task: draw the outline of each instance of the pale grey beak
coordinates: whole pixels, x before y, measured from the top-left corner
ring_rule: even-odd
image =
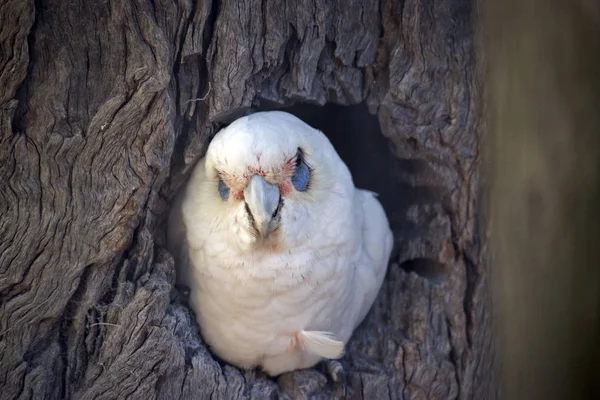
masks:
[[[280,197],[279,186],[268,183],[261,175],[253,175],[244,191],[245,200],[254,220],[255,226],[262,238],[267,238],[272,228],[271,223],[274,217],[276,211],[279,205]]]

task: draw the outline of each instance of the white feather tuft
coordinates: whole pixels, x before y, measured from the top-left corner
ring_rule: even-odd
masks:
[[[379,197],[379,193],[364,189],[358,189],[359,191],[371,194],[374,198],[378,198]]]
[[[305,349],[314,354],[329,359],[337,359],[342,357],[344,353],[344,343],[335,339],[335,337],[332,332],[318,331],[308,331],[302,330],[300,333],[300,338]]]

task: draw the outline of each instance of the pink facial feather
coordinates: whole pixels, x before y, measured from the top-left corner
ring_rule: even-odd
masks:
[[[232,198],[238,201],[240,201],[244,199],[243,189],[251,176],[257,174],[267,178],[267,180],[274,183],[278,183],[280,194],[283,196],[289,195],[292,190],[291,178],[295,169],[295,157],[292,157],[285,162],[282,167],[278,170],[265,171],[262,167],[248,167],[247,171],[241,176],[231,175],[227,173],[223,172],[220,175],[224,183],[230,188]],[[261,156],[260,152],[257,156],[257,160],[260,161]]]

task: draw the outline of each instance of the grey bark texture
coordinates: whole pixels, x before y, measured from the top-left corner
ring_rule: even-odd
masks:
[[[488,275],[483,260],[479,229],[479,100],[472,24],[476,13],[468,0],[335,0],[122,1],[0,0],[0,399],[233,399],[294,398],[434,399],[495,397]],[[270,379],[258,371],[241,371],[214,359],[202,341],[192,314],[174,286],[174,262],[164,246],[165,219],[170,202],[218,128],[250,109],[282,107],[300,103],[349,105],[366,103],[394,148],[394,167],[385,173],[396,200],[387,210],[396,237],[397,251],[380,294],[370,314],[351,340],[341,374],[329,374],[323,366]],[[379,155],[363,154],[365,165]]]

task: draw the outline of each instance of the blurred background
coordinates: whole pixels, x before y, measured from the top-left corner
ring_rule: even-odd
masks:
[[[600,131],[600,2],[592,0],[489,0],[479,3],[482,14],[479,45],[486,98],[487,163],[488,251],[492,274],[498,361],[501,386],[500,399],[600,398],[600,249],[599,245]]]

